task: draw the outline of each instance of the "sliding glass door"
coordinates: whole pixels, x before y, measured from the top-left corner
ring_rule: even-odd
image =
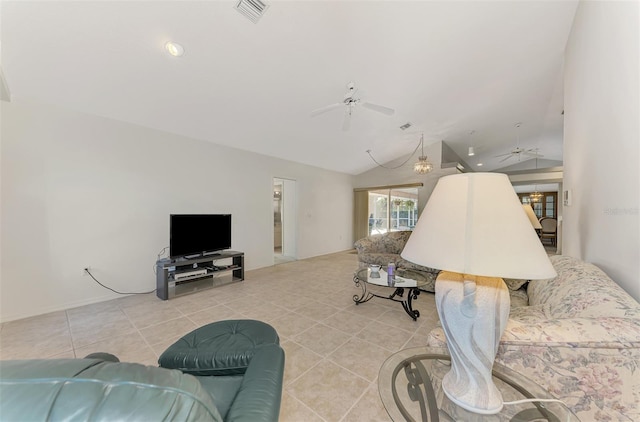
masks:
[[[354,241],[370,235],[402,230],[412,230],[418,219],[418,190],[423,186],[422,182],[413,184],[380,186],[374,187],[364,187],[354,189],[354,212],[353,237]]]
[[[369,217],[368,222],[369,226],[368,235],[385,233],[391,231],[398,231],[411,230],[414,228],[418,218],[418,188],[392,188],[368,191],[368,211]]]

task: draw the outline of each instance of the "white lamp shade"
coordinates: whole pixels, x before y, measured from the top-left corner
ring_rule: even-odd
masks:
[[[527,217],[507,176],[499,173],[466,173],[442,177],[438,182],[420,218],[401,255],[405,259],[420,265],[448,271],[479,276],[500,277],[523,279],[542,279],[555,277],[556,274],[540,241]]]
[[[530,205],[526,204],[522,204],[523,208],[528,217],[530,222],[534,229],[542,229],[542,227],[538,219]]]

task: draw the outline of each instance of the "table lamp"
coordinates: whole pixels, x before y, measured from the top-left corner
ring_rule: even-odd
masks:
[[[502,397],[492,380],[492,368],[500,340],[508,319],[510,304],[509,293],[502,277],[521,279],[541,279],[554,277],[556,274],[507,176],[499,173],[468,173],[442,177],[438,182],[422,214],[401,255],[405,259],[417,264],[442,270],[437,278],[435,286],[437,310],[444,330],[451,359],[451,370],[443,377],[442,388],[451,401],[467,410],[482,414],[497,414],[503,407]]]
[[[531,205],[526,204],[522,204],[522,206],[525,211],[530,222],[534,229],[539,230],[543,229],[540,223],[531,206]]]

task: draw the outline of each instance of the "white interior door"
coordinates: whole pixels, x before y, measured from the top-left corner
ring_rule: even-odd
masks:
[[[297,221],[297,216],[296,183],[294,180],[282,179],[283,183],[282,202],[282,255],[291,258],[296,258]]]
[[[273,202],[274,224],[274,255],[282,255],[282,180],[274,178],[273,183]]]

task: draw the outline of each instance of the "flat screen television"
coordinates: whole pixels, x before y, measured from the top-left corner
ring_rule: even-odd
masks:
[[[170,217],[170,239],[169,252],[170,258],[191,257],[202,255],[212,254],[219,251],[231,248],[231,214],[172,214]]]

